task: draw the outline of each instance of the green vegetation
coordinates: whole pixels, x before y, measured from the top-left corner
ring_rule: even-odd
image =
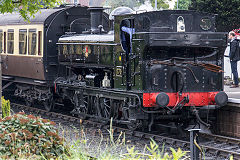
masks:
[[[156,142],[152,140],[149,146],[146,145],[144,152],[140,151],[136,149],[135,150],[136,146],[129,146],[122,143],[118,143],[120,144],[114,146],[114,145],[109,144],[109,146],[105,147],[105,150],[100,152],[101,149],[99,147],[98,155],[93,155],[98,159],[100,160],[121,159],[125,160],[130,159],[136,159],[163,160],[172,160],[189,159],[189,156],[185,155],[188,153],[185,151],[183,151],[179,148],[177,151],[172,148],[170,148],[171,152],[169,154],[162,146],[162,149],[160,149]],[[67,159],[72,160],[76,159],[85,160],[90,159],[87,155],[87,151],[83,149],[85,147],[81,147],[83,142],[86,145],[87,142],[85,142],[78,140],[75,144],[71,146],[70,150],[71,156]],[[124,153],[119,153],[123,151],[119,151],[126,147],[128,152]],[[113,151],[117,150],[116,151],[116,152]]]
[[[240,28],[240,15],[239,17],[240,9],[240,0],[196,0],[192,0],[192,2],[189,8],[190,9],[199,11],[203,12],[214,13],[218,15],[217,18],[217,31],[221,31],[226,32],[230,31],[234,29]]]
[[[157,0],[157,8],[160,9],[169,9],[169,5],[168,2],[173,0]],[[152,3],[153,8],[155,8],[155,0],[151,0],[151,5]]]
[[[212,13],[217,14],[216,23],[216,27],[217,31],[224,32],[228,32],[234,29],[240,28],[240,15],[239,17],[240,9],[240,0],[213,0],[215,1],[209,0],[178,0],[178,9],[185,9],[196,10],[202,12]],[[174,9],[177,9],[177,3],[176,1]]]
[[[98,136],[101,138],[92,138],[100,140],[96,143],[96,141],[93,142],[86,137],[84,127],[80,126],[80,131],[75,129],[74,134],[78,139],[70,148],[70,155],[72,155],[67,158],[73,160],[77,159],[86,160],[90,158],[86,155],[91,155],[100,160],[121,159],[125,160],[130,159],[144,159],[157,160],[155,159],[162,160],[170,160],[189,159],[189,156],[186,155],[188,151],[183,151],[179,148],[177,151],[172,148],[166,151],[163,145],[162,150],[155,141],[151,139],[150,145],[146,144],[143,150],[139,151],[136,146],[132,145],[127,145],[128,141],[126,141],[125,134],[121,132],[116,138],[114,131],[111,123],[108,132],[108,136],[103,136],[101,130],[98,130]],[[91,144],[94,143],[94,150]],[[69,133],[72,135],[74,132]]]
[[[6,13],[19,12],[22,17],[27,20],[29,20],[30,17],[34,16],[34,14],[38,12],[41,8],[51,8],[59,4],[60,2],[60,0],[1,0],[0,7],[0,13]]]
[[[110,6],[112,11],[113,10],[115,9],[115,8],[123,6],[128,7],[133,9],[133,8],[138,6],[141,4],[136,0],[106,0],[104,4],[102,5],[106,6]]]
[[[191,3],[191,0],[178,0],[178,9],[181,10],[188,10],[189,7]],[[175,3],[174,9],[177,9],[177,0]]]
[[[14,159],[30,157],[44,157],[48,159],[52,158],[56,158],[63,155],[67,154],[67,148],[64,144],[64,139],[59,136],[57,131],[54,127],[55,123],[45,119],[31,115],[26,115],[22,111],[20,113],[0,119],[0,159],[10,159],[10,158]]]
[[[9,100],[5,100],[4,97],[1,97],[2,107],[2,118],[4,118],[8,116],[10,116],[10,101]]]
[[[114,135],[114,131],[110,124],[110,129],[108,130],[109,136],[104,137],[99,129],[100,143],[94,143],[94,147],[91,148],[91,143],[86,136],[83,127],[79,130],[75,129],[74,131],[68,132],[70,130],[62,130],[62,132],[58,132],[54,126],[56,124],[48,120],[37,117],[20,112],[20,113],[0,119],[0,159],[56,159],[63,160],[67,159],[72,160],[78,159],[79,160],[87,160],[92,158],[88,155],[91,155],[100,160],[107,159],[149,159],[170,160],[187,159],[186,152],[179,149],[177,151],[172,148],[167,152],[163,147],[161,150],[156,142],[152,140],[149,145],[145,145],[144,151],[140,151],[134,146],[126,145],[124,133],[120,133],[117,139]],[[65,136],[75,136],[76,142],[70,144],[60,137],[58,133],[60,133],[66,138]],[[94,156],[90,151],[94,148]]]

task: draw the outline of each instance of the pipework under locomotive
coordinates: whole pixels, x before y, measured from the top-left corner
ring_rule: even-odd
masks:
[[[68,66],[68,73],[72,76],[84,83],[85,87],[81,87],[81,96],[84,102],[88,101],[92,104],[99,103],[99,113],[86,109],[88,105],[83,103],[80,105],[85,107],[84,113],[93,113],[105,118],[114,116],[118,120],[127,123],[129,127],[137,128],[145,123],[151,128],[152,124],[161,121],[167,122],[172,121],[176,122],[180,119],[180,123],[193,120],[208,126],[208,124],[201,119],[198,112],[205,107],[214,108],[217,106],[223,106],[227,103],[228,97],[223,91],[223,55],[227,39],[225,33],[215,32],[215,15],[203,13],[199,13],[195,11],[173,10],[166,10],[133,14],[129,12],[122,15],[114,15],[114,31],[104,32],[101,21],[101,14],[104,8],[90,8],[91,12],[91,22],[92,26],[91,30],[82,34],[62,36],[59,40],[59,60],[61,64]],[[66,95],[72,95],[70,89],[66,89]],[[109,111],[109,115],[100,113],[105,110]],[[95,88],[91,91],[87,91],[87,87]],[[74,111],[82,112],[80,107]],[[89,96],[93,98],[93,100],[89,100]],[[84,101],[84,96],[88,98]]]

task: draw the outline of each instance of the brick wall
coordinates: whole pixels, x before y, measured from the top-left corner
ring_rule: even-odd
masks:
[[[223,135],[236,137],[240,138],[240,107],[235,104],[230,104],[227,106],[225,106],[218,110],[217,111],[217,133]]]

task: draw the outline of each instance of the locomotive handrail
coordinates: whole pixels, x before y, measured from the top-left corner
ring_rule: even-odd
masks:
[[[222,39],[200,39],[200,41],[222,41]]]
[[[136,14],[138,14],[138,12],[144,13],[147,12],[147,10],[145,9],[141,9],[143,10],[138,10],[137,9]],[[145,12],[141,12],[141,11],[145,11]]]
[[[188,34],[211,34],[216,35],[216,34],[220,35],[221,34],[226,35],[226,33],[224,32],[154,32],[148,31],[150,32],[136,32],[133,34],[178,34],[176,35],[183,34],[181,35]]]
[[[132,39],[132,41],[144,41],[144,39]]]
[[[154,39],[154,41],[177,41],[177,39]]]
[[[116,43],[78,43],[80,42],[75,43],[71,42],[72,43],[62,42],[64,43],[59,42],[61,43],[55,43],[58,45],[68,45],[73,44],[86,45],[105,45],[116,46],[121,44],[119,43],[120,44]]]
[[[157,27],[159,26],[154,26],[150,28],[159,28],[163,29],[167,28],[172,29],[174,27],[163,26]]]

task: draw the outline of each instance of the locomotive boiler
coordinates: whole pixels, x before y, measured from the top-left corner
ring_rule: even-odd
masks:
[[[60,13],[55,13],[56,17],[62,15],[66,20],[63,25],[61,21],[51,20],[59,27],[52,27],[53,34],[55,29],[65,26],[67,32],[58,39],[59,36],[51,36],[57,39],[50,43],[50,39],[46,37],[44,47],[52,47],[52,53],[46,50],[43,54],[44,74],[52,78],[44,79],[36,77],[26,77],[32,79],[35,84],[28,81],[20,82],[15,79],[25,76],[4,73],[10,77],[7,82],[16,84],[15,95],[33,101],[37,100],[45,104],[45,108],[50,111],[59,104],[67,108],[73,107],[70,112],[83,118],[93,118],[107,123],[112,117],[114,123],[126,124],[130,129],[147,128],[151,130],[155,124],[168,124],[173,123],[186,126],[197,123],[209,126],[207,110],[223,106],[227,103],[228,97],[223,91],[223,56],[227,41],[226,33],[215,32],[215,15],[193,11],[179,10],[168,10],[138,13],[134,13],[129,9],[117,8],[113,14],[114,18],[109,19],[103,8],[99,7],[72,7],[76,10],[84,8],[84,12],[78,12],[79,15],[73,14],[75,18],[69,19],[71,14],[69,9]],[[77,24],[88,24],[81,28]],[[49,60],[54,59],[54,66]],[[49,70],[53,65],[55,70]],[[28,98],[30,92],[33,98]],[[84,18],[78,18],[81,14]],[[51,23],[47,25],[43,29],[48,27]]]

